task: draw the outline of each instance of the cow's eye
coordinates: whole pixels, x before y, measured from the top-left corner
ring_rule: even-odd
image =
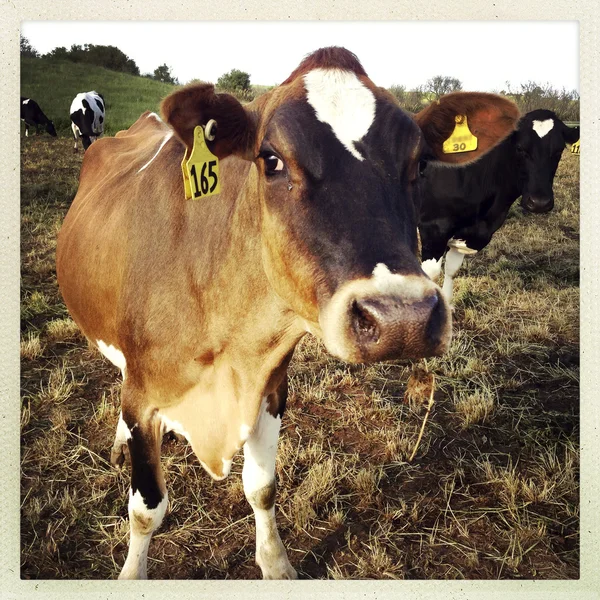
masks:
[[[419,177],[424,177],[425,175],[425,171],[427,167],[427,160],[423,159],[422,158],[419,162],[418,167],[418,171]]]
[[[266,154],[263,158],[265,165],[265,171],[267,175],[273,175],[283,170],[284,166],[283,162],[280,158],[273,154]]]

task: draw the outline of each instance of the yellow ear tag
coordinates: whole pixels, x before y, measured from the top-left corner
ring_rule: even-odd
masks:
[[[455,121],[456,125],[452,134],[443,144],[443,152],[446,154],[468,152],[477,149],[477,137],[474,136],[469,129],[466,115],[455,115]]]
[[[570,148],[571,153],[578,154],[580,154],[580,140],[578,140],[578,141],[571,145],[571,150]]]
[[[199,125],[194,128],[194,141],[192,150],[188,159],[186,150],[182,163],[182,170],[184,182],[185,195],[186,199],[195,199],[220,194],[219,162],[217,157],[207,148],[203,127]]]

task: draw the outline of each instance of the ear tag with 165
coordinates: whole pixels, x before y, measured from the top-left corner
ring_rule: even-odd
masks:
[[[204,127],[199,125],[194,128],[194,143],[189,157],[185,153],[182,163],[182,169],[186,199],[195,199],[220,194],[219,162],[217,157],[209,149],[206,143]],[[209,121],[206,126],[208,139],[214,139],[214,135],[210,137],[212,132],[216,130],[216,121]]]

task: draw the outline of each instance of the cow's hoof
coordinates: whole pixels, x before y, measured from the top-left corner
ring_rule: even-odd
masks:
[[[119,468],[126,464],[130,464],[131,462],[128,445],[126,444],[115,444],[111,450],[110,462],[113,467]]]
[[[262,576],[264,580],[293,580],[298,579],[298,575],[285,556],[285,559],[276,561],[272,564],[267,565],[259,564],[262,572]]]

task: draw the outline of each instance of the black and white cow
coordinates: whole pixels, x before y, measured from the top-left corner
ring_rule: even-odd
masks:
[[[103,96],[95,91],[78,93],[72,103],[70,109],[70,117],[72,124],[72,129],[75,139],[74,150],[76,153],[78,139],[81,138],[84,151],[99,137],[103,134],[105,115],[105,104]]]
[[[53,122],[47,118],[35,100],[25,97],[21,97],[21,101],[20,116],[21,120],[25,122],[25,135],[28,136],[29,128],[31,126],[35,126],[36,130],[36,134],[39,134],[39,125],[44,126],[47,133],[54,137],[58,137]]]
[[[579,140],[579,127],[569,128],[552,111],[539,109],[528,113],[519,119],[514,130],[497,146],[474,162],[458,168],[451,169],[431,164],[424,173],[419,227],[422,245],[423,268],[434,279],[440,275],[442,258],[448,247],[444,269],[443,293],[451,302],[453,287],[453,279],[467,254],[474,254],[488,245],[494,233],[504,222],[512,204],[521,196],[521,208],[532,213],[547,213],[554,206],[553,181],[565,144],[571,144]]]

